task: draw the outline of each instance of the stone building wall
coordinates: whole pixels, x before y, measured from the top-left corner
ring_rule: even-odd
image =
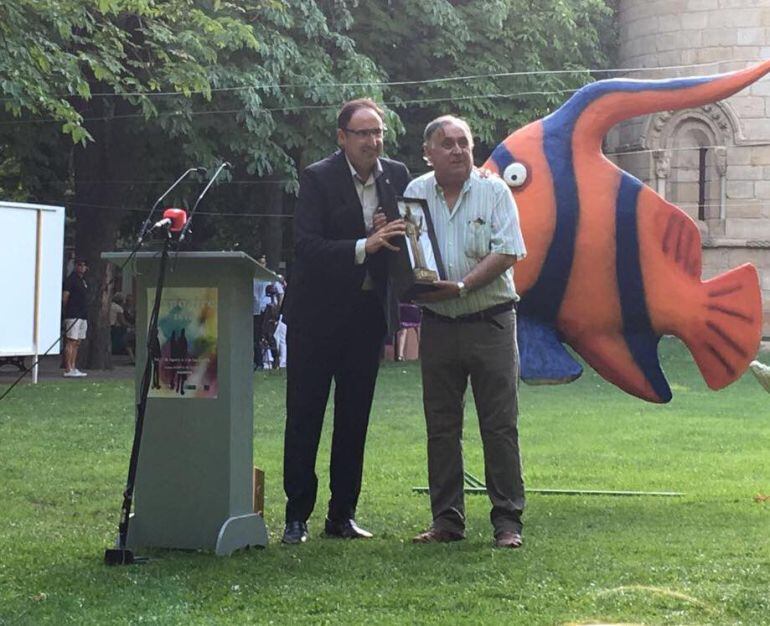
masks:
[[[697,222],[702,234],[704,277],[708,278],[746,261],[758,266],[763,292],[764,319],[763,336],[770,336],[770,75],[723,102],[683,111],[663,112],[630,120],[615,127],[606,138],[605,149],[609,157],[691,215]],[[770,58],[770,0],[620,0],[618,14],[620,37],[618,68],[667,68],[628,74],[633,78],[666,78],[714,74],[740,69],[758,61]],[[673,68],[669,66],[697,65],[701,67]]]

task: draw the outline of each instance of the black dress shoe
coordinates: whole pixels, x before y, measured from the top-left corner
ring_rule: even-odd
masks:
[[[296,521],[286,522],[284,533],[282,539],[282,543],[287,544],[298,544],[305,543],[308,538],[308,533],[307,524],[304,522]]]
[[[522,537],[520,533],[515,531],[503,531],[495,536],[494,543],[495,547],[502,548],[518,549],[518,548],[522,547],[523,543]]]
[[[325,524],[325,536],[330,537],[349,539],[366,539],[374,537],[372,533],[359,527],[353,519],[339,520],[331,520],[327,518]]]
[[[460,541],[464,539],[465,537],[463,533],[437,528],[431,527],[428,529],[412,538],[412,543],[418,544],[441,543]]]

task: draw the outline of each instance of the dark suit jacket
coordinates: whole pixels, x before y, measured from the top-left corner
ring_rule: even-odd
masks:
[[[355,264],[355,240],[367,237],[361,204],[344,153],[338,152],[309,166],[301,175],[299,196],[294,217],[295,258],[286,294],[286,323],[305,333],[326,337],[341,330],[354,297],[360,290],[367,270],[373,279],[375,290],[381,301],[389,333],[398,329],[398,301],[389,286],[386,255],[390,253],[385,248],[370,256],[360,265]],[[389,220],[398,218],[396,196],[402,194],[411,177],[405,164],[381,157],[383,173],[376,181],[379,203]]]

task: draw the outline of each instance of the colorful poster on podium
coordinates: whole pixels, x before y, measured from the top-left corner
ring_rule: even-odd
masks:
[[[170,287],[163,290],[158,321],[158,341],[154,347],[153,368],[149,397],[158,398],[217,398],[218,391],[217,368],[217,342],[218,288]],[[155,296],[155,288],[147,288],[148,316],[149,320]]]

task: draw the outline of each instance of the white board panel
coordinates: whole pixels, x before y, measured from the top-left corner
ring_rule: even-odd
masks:
[[[36,261],[37,213],[41,213],[41,251],[40,274],[39,328],[38,352],[42,353],[52,345],[59,335],[60,329],[64,223],[64,207],[4,202],[0,202],[0,356],[20,356],[34,354],[35,267]],[[57,345],[49,354],[58,354],[60,349]]]
[[[57,211],[42,211],[43,225],[40,312],[39,349],[41,353],[48,349],[60,336],[61,324],[62,280],[62,271],[64,259],[64,231],[65,211],[63,207],[55,207]],[[49,354],[59,354],[61,346],[57,345]]]

